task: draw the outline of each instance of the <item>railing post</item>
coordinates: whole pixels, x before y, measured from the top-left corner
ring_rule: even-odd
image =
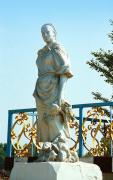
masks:
[[[8,114],[8,124],[7,137],[7,156],[10,157],[11,157],[12,151],[11,138],[11,134],[12,120],[12,113],[9,109]]]
[[[111,139],[110,146],[110,154],[112,158],[112,152],[113,144]],[[110,106],[110,120],[112,124],[112,106]]]
[[[31,148],[32,146],[31,151],[32,156],[34,156],[34,145],[32,141],[32,145]],[[33,129],[34,121],[34,112],[33,110],[32,119],[32,127]]]
[[[79,110],[79,157],[82,157],[83,153],[83,143],[82,134],[82,130],[83,116],[83,107],[80,107]]]

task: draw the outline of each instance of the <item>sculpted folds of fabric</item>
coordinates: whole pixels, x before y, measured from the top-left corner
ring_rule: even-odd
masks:
[[[64,49],[58,44],[54,43],[50,49],[46,46],[38,52],[38,57],[36,61],[36,62],[38,69],[38,77],[34,93],[34,96],[36,100],[38,115],[39,116],[38,121],[38,127],[37,125],[38,131],[38,136],[40,141],[44,141],[45,142],[54,140],[61,132],[63,135],[63,124],[60,115],[54,113],[55,108],[57,110],[58,99],[59,87],[59,79],[61,76],[65,76],[68,78],[72,77],[72,74],[70,70],[70,64],[68,56]],[[53,109],[53,114],[52,112]]]

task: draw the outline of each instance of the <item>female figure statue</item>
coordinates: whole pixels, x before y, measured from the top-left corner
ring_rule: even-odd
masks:
[[[68,56],[65,50],[57,43],[56,36],[56,31],[53,25],[51,24],[44,24],[41,29],[42,37],[46,44],[42,49],[38,51],[38,56],[36,62],[36,64],[38,68],[38,77],[33,95],[34,95],[36,101],[36,105],[38,114],[38,120],[37,127],[38,141],[43,142],[53,142],[56,138],[61,137],[65,142],[65,139],[69,137],[69,133],[67,125],[63,121],[63,116],[60,112],[61,108],[62,107],[66,105],[65,101],[63,98],[63,92],[66,81],[73,76],[70,70],[70,64]]]

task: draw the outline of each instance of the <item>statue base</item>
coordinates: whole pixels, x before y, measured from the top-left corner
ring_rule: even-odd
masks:
[[[39,162],[30,163],[26,163],[17,162],[14,166],[11,173],[10,178],[10,180],[49,180],[88,180],[102,180],[102,173],[100,169],[97,165],[81,162],[72,163],[60,162],[43,162],[37,163]]]

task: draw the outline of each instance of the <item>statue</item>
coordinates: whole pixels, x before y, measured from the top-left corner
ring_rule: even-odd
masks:
[[[97,165],[89,163],[79,162],[75,163],[78,159],[78,155],[73,149],[68,147],[68,139],[71,139],[71,135],[69,130],[71,125],[75,124],[75,118],[68,102],[66,102],[63,96],[63,91],[65,87],[66,81],[73,76],[70,70],[70,65],[68,56],[65,50],[57,43],[56,38],[56,30],[52,24],[44,24],[41,30],[43,38],[47,46],[38,51],[38,57],[36,62],[38,69],[38,77],[35,88],[34,93],[38,115],[37,126],[37,141],[36,145],[38,146],[40,144],[41,149],[39,150],[37,147],[38,153],[36,162],[46,162],[44,163],[22,163],[24,162],[15,163],[10,176],[10,180],[20,179],[23,180],[37,179],[50,180],[54,180],[58,179],[67,180],[71,179],[72,180],[76,179],[83,180],[89,179],[92,180],[96,179],[98,180],[102,180],[102,173]],[[30,132],[27,128],[26,131],[30,133],[30,140],[36,135],[34,126]],[[18,118],[18,122],[24,122],[21,120],[27,119],[25,113],[20,115],[26,117]],[[15,136],[14,130],[12,131],[13,138]],[[18,142],[14,145],[19,147]],[[50,161],[58,161],[56,163]],[[20,138],[22,134],[18,137]]]
[[[67,145],[67,139],[70,138],[69,126],[68,123],[69,119],[74,119],[72,115],[71,114],[70,106],[68,102],[66,102],[63,96],[64,95],[64,91],[65,85],[68,79],[72,77],[73,75],[70,69],[70,65],[69,58],[67,53],[61,45],[57,42],[56,37],[56,31],[53,25],[51,24],[44,24],[41,29],[42,37],[46,44],[42,49],[38,51],[38,56],[36,62],[36,64],[38,68],[38,77],[33,95],[34,95],[35,100],[38,114],[37,129],[37,140],[38,142],[42,142],[44,143],[41,151],[39,155],[39,159],[37,160],[44,161],[50,160],[61,161],[71,161],[75,162],[78,158],[77,154],[76,153],[72,155]]]

